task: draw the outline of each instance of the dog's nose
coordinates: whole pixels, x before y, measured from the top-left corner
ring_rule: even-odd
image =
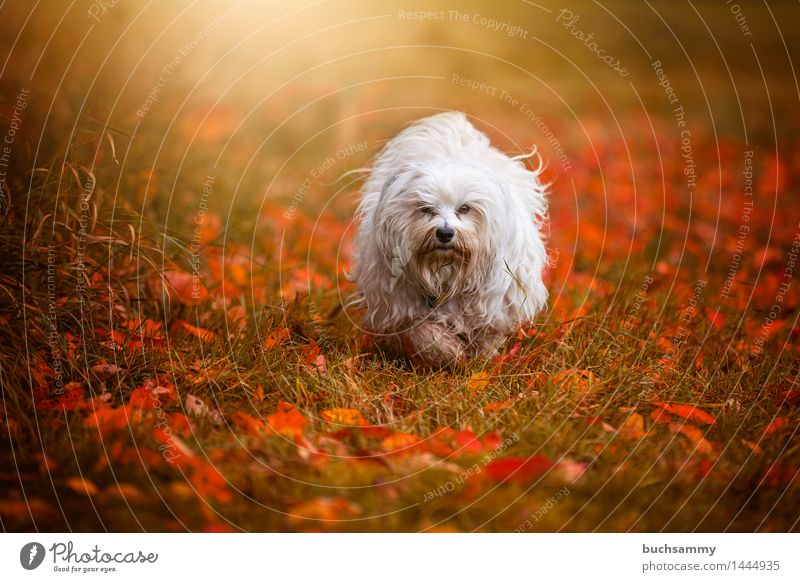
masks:
[[[437,228],[436,232],[436,236],[438,240],[442,243],[449,243],[453,238],[455,233],[453,228],[447,226]]]

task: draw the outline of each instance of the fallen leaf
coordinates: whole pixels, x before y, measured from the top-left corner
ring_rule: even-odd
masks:
[[[490,383],[490,379],[489,374],[485,371],[480,371],[473,374],[470,378],[467,383],[467,387],[474,393],[485,391],[488,387]]]
[[[267,417],[267,423],[270,429],[284,436],[290,437],[301,436],[307,423],[306,418],[292,405],[286,402],[279,402],[277,411]]]
[[[174,325],[178,328],[184,330],[190,334],[198,338],[205,343],[212,344],[218,339],[216,334],[209,330],[195,326],[181,320],[176,320]]]
[[[650,417],[654,422],[662,424],[668,424],[672,422],[674,417],[671,413],[662,408],[658,408],[651,411]]]
[[[96,495],[99,491],[98,487],[90,480],[82,477],[71,477],[66,482],[66,486],[75,492],[84,494],[90,496]]]
[[[327,375],[327,361],[325,356],[316,342],[312,340],[312,342],[304,349],[302,357],[302,363],[305,368],[318,373],[322,376]]]
[[[757,455],[762,453],[763,451],[762,447],[755,443],[742,439],[741,442],[755,454]]]
[[[641,439],[647,434],[644,428],[644,420],[641,414],[637,413],[629,415],[617,433],[624,437],[634,439]]]
[[[104,497],[112,499],[120,499],[127,503],[142,504],[147,502],[148,498],[139,488],[134,485],[126,483],[116,483],[104,488],[101,494]]]
[[[687,437],[695,446],[695,450],[703,454],[713,454],[713,445],[705,438],[705,434],[702,429],[685,423],[671,423],[669,427],[671,431],[680,433]]]
[[[262,421],[243,411],[235,411],[231,417],[234,423],[237,426],[249,434],[259,434],[264,430],[265,426]]]
[[[493,460],[485,467],[485,471],[488,476],[495,481],[500,482],[505,482],[507,481],[521,483],[528,482],[552,469],[556,464],[545,457],[541,455],[535,455],[528,457],[511,457]]]
[[[788,417],[775,417],[766,428],[764,432],[764,436],[772,434],[788,425]]]
[[[386,437],[381,443],[381,447],[388,452],[395,452],[399,450],[406,451],[421,441],[420,437],[411,433],[398,432]]]
[[[706,412],[692,405],[680,404],[672,404],[661,402],[654,402],[653,404],[673,414],[701,424],[705,424],[712,425],[716,424],[716,419]]]
[[[91,412],[84,422],[84,426],[88,428],[96,428],[102,438],[108,438],[112,433],[127,427],[130,419],[127,407],[120,407],[118,408],[110,408],[98,409]]]
[[[507,400],[488,403],[483,407],[483,411],[491,413],[498,412],[509,408],[513,406],[514,399],[507,399]]]
[[[778,406],[784,403],[784,402],[794,404],[800,402],[800,389],[790,389],[780,392],[777,399]]]
[[[314,525],[313,521],[332,522],[321,524],[326,527],[335,525],[339,521],[360,515],[362,511],[358,505],[342,497],[318,497],[293,506],[289,511],[288,521],[294,525],[304,524],[309,525]]]
[[[162,280],[163,288],[169,298],[187,305],[197,305],[207,300],[209,297],[208,291],[200,278],[186,272],[174,270],[165,272]]]
[[[347,409],[337,408],[326,410],[321,412],[321,418],[329,423],[338,425],[355,426],[363,426],[369,424],[367,420],[363,417],[359,411],[354,409]]]
[[[283,342],[290,338],[290,333],[289,329],[285,327],[270,331],[264,342],[264,348],[267,350],[271,350]]]

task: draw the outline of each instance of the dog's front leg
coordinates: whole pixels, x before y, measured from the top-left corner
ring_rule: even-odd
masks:
[[[465,338],[464,342],[466,346],[466,354],[468,358],[487,359],[493,358],[500,354],[500,350],[505,340],[505,335],[493,330],[484,330],[469,339]]]
[[[465,344],[446,323],[434,321],[425,321],[415,323],[409,328],[399,334],[404,353],[416,366],[424,368],[440,369],[449,367],[461,362],[467,357],[467,348]]]

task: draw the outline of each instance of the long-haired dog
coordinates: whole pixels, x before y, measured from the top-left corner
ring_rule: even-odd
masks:
[[[514,327],[535,317],[544,308],[548,294],[541,278],[547,258],[540,228],[546,213],[546,186],[540,182],[541,164],[534,170],[527,169],[522,160],[530,156],[509,157],[492,146],[487,136],[474,128],[463,113],[447,112],[417,121],[393,138],[375,159],[363,189],[358,214],[359,224],[351,278],[359,289],[356,303],[365,308],[365,327],[382,349],[408,358],[418,366],[442,368],[471,358],[491,356]]]

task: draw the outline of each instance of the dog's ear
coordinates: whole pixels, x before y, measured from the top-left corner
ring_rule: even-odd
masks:
[[[387,198],[388,192],[396,183],[400,186],[407,184],[414,180],[417,175],[417,169],[411,164],[406,164],[402,166],[387,179],[382,186],[379,198],[379,206]]]

